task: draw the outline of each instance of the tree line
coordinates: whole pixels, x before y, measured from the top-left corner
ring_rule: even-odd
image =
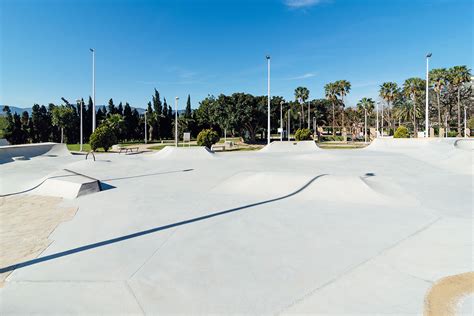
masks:
[[[376,101],[370,98],[362,98],[355,107],[346,107],[345,99],[351,90],[351,83],[347,80],[340,80],[324,85],[325,99],[309,99],[310,91],[307,87],[296,87],[293,100],[286,100],[280,96],[273,96],[270,101],[271,133],[276,134],[281,124],[286,131],[290,127],[291,131],[318,126],[327,126],[326,131],[335,136],[346,132],[354,134],[362,128],[366,112],[369,126],[376,127],[375,116]],[[202,129],[213,129],[221,136],[225,135],[239,136],[249,142],[257,142],[264,139],[267,127],[267,95],[257,96],[240,92],[229,95],[221,94],[217,96],[209,95],[201,101],[196,109],[192,109],[190,96],[188,95],[185,111],[178,116],[178,134],[181,138],[184,132],[190,132],[194,139]],[[73,104],[62,97],[62,105],[51,104],[47,106],[35,104],[30,115],[26,111],[21,114],[12,114],[8,106],[3,107],[7,121],[3,136],[12,144],[49,141],[75,143],[79,142],[80,104]],[[160,94],[156,88],[147,106],[145,115],[140,115],[136,108],[132,108],[128,102],[115,105],[111,98],[107,106],[99,107],[96,114],[97,125],[105,124],[114,129],[118,142],[142,140],[146,137],[149,141],[170,139],[174,138],[174,111],[165,98],[161,100]],[[473,97],[472,85],[468,84],[471,78],[471,70],[464,66],[455,66],[449,69],[441,68],[431,70],[429,74],[429,113],[431,125],[437,132],[440,127],[455,130],[456,135],[461,135],[464,109],[470,117]],[[385,82],[380,85],[379,122],[385,128],[386,134],[393,134],[397,126],[405,125],[414,136],[424,120],[424,103],[426,99],[425,80],[420,78],[407,78],[401,86],[394,82]],[[92,101],[89,96],[88,104],[83,107],[84,142],[88,141],[92,132]],[[148,133],[144,135],[145,116]]]

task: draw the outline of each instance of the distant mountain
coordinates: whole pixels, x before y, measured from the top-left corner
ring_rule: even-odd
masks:
[[[13,106],[9,106],[12,113],[12,114],[16,113],[20,115],[25,111],[27,111],[29,115],[30,113],[31,115],[31,108],[24,108]],[[0,116],[4,116],[6,114],[3,111],[4,105],[0,105]]]
[[[25,108],[14,106],[9,106],[12,114],[16,113],[19,115],[20,115],[25,111],[27,111],[30,116],[32,111],[31,107],[29,108]],[[4,116],[5,114],[3,111],[3,109],[5,105],[0,105],[0,116]],[[136,108],[139,113],[139,114],[143,114],[145,111],[145,109],[141,108]],[[97,111],[99,107],[102,108],[106,106],[104,105],[97,105],[96,107]],[[177,112],[181,114],[181,110],[180,110]],[[134,108],[135,107],[132,107],[132,111]]]

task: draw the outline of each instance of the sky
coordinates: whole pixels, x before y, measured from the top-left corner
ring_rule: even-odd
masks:
[[[473,69],[473,0],[203,0],[0,0],[0,104],[30,108],[33,104],[61,103],[61,97],[73,101],[81,97],[88,98],[92,88],[92,57],[89,48],[96,49],[96,104],[106,104],[111,97],[116,102],[129,102],[132,106],[144,108],[156,88],[171,104],[177,95],[182,108],[189,93],[194,109],[205,96],[243,92],[259,95],[267,94],[267,54],[271,56],[271,94],[294,100],[294,88],[305,85],[310,91],[310,98],[323,98],[325,83],[343,79],[350,81],[353,86],[345,104],[353,107],[362,96],[377,99],[379,85],[385,81],[394,81],[400,84],[409,77],[425,77],[426,53],[433,52],[429,67],[437,68],[463,64]]]

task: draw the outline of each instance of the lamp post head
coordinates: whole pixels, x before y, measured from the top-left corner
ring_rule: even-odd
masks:
[[[175,100],[179,100],[179,97],[175,97]]]
[[[284,101],[282,101],[281,100],[280,105],[284,105]]]
[[[270,59],[270,55],[266,55],[266,59],[269,60]]]
[[[429,53],[425,56],[428,58],[432,57],[432,53]]]

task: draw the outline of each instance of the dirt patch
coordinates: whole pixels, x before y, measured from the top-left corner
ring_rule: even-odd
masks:
[[[58,225],[62,222],[72,219],[77,211],[77,207],[67,207],[59,206],[63,198],[29,195],[5,197],[0,198],[0,267],[4,268],[18,263],[36,258],[49,246],[52,241],[48,238]],[[0,273],[0,287],[2,287],[5,280],[12,271],[4,273]]]
[[[456,315],[460,302],[464,297],[474,293],[474,272],[469,272],[461,274],[446,277],[439,280],[431,287],[425,299],[425,305],[424,314],[425,316],[446,315]]]

